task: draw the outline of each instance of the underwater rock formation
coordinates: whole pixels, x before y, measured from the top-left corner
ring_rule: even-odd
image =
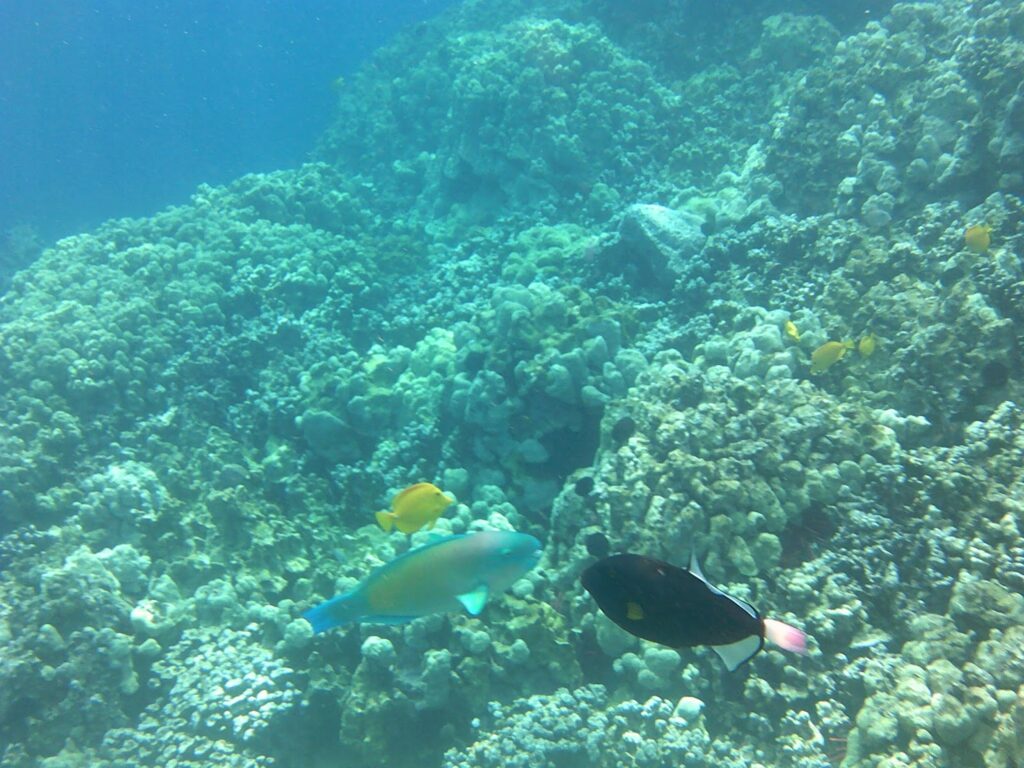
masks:
[[[182,206],[62,240],[12,279],[0,316],[0,768],[143,765],[557,765],[570,760],[596,765],[1015,766],[1022,761],[1024,438],[1021,128],[1024,8],[1008,0],[898,4],[869,20],[820,15],[810,4],[729,4],[729,27],[689,25],[696,3],[468,2],[381,50],[341,97],[338,118],[306,165],[200,189]],[[372,517],[401,487],[431,481],[455,499],[436,523],[438,533],[517,529],[543,540],[544,560],[478,617],[433,614],[402,625],[362,625],[316,637],[301,613],[431,536],[381,532]],[[578,576],[597,554],[632,551],[684,565],[694,547],[714,584],[809,632],[811,652],[802,659],[767,651],[730,676],[705,651],[658,648],[617,630],[584,594]],[[812,378],[811,354],[831,340],[849,350]],[[987,249],[967,247],[967,226],[991,226]]]

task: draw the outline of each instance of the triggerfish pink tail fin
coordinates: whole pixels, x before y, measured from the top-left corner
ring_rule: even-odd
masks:
[[[764,636],[774,644],[785,650],[801,654],[805,654],[807,650],[807,636],[803,631],[777,620],[769,619],[763,619]]]
[[[394,524],[395,515],[391,512],[382,510],[375,513],[376,519],[381,528],[386,532],[390,532]]]

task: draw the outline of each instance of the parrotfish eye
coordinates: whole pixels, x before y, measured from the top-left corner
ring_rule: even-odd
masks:
[[[512,554],[513,550],[511,546],[506,546],[501,548],[500,555],[505,556]]]

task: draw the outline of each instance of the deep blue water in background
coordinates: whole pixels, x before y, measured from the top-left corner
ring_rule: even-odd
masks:
[[[0,5],[0,234],[16,224],[31,224],[45,241],[88,228],[109,217],[147,215],[171,203],[183,202],[199,183],[223,183],[244,173],[291,166],[301,161],[331,118],[335,99],[334,80],[355,70],[360,62],[401,28],[433,15],[456,0],[119,0],[1,0]]]

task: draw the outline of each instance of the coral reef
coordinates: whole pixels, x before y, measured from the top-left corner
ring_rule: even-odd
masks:
[[[83,766],[533,765],[662,766],[1018,766],[1024,758],[1024,500],[1024,267],[1022,6],[1009,0],[884,4],[872,17],[815,3],[731,2],[712,25],[701,2],[468,1],[384,47],[341,95],[338,119],[303,166],[200,188],[185,205],[62,240],[11,276],[0,317],[0,768]],[[597,611],[577,578],[599,552],[635,551],[683,565],[696,550],[712,583],[811,635],[804,658],[767,649],[731,675],[707,649],[663,649],[624,633]],[[479,615],[431,615],[403,625],[359,625],[315,635],[300,613],[433,536],[492,528],[527,531],[544,541],[543,562]],[[455,499],[431,532],[385,534],[372,518],[399,488],[429,480]],[[812,373],[811,354],[830,341],[846,353]],[[964,242],[970,225],[992,227],[984,248]]]
[[[603,686],[593,685],[571,691],[563,688],[549,695],[538,695],[514,701],[508,706],[495,701],[489,705],[486,720],[495,723],[484,737],[464,750],[452,750],[445,754],[443,765],[453,768],[508,766],[519,768],[577,763],[599,766],[658,766],[670,762],[687,765],[707,765],[712,752],[715,765],[738,766],[745,763],[718,744],[712,751],[711,738],[699,722],[700,706],[684,698],[678,704],[653,696],[643,704],[632,700],[612,705]]]

